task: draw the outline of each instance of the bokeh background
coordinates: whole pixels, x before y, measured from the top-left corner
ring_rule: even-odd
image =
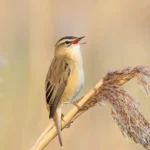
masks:
[[[54,47],[55,42],[60,38],[67,35],[80,36],[85,35],[88,43],[82,46],[82,52],[84,61],[85,75],[85,87],[81,95],[86,94],[107,72],[111,70],[124,68],[130,66],[135,66],[140,64],[145,65],[150,65],[150,0],[75,0],[45,0],[41,1],[33,0],[0,0],[0,56],[6,61],[6,65],[0,68],[0,75],[3,80],[0,84],[0,150],[29,150],[39,136],[49,123],[48,114],[45,105],[44,84],[46,75],[51,61],[53,57]],[[118,127],[113,124],[110,112],[110,106],[107,105],[103,107],[96,106],[84,114],[72,124],[71,128],[63,131],[63,137],[64,147],[60,148],[57,137],[44,149],[65,150],[89,150],[93,149],[96,150],[101,149],[110,150],[144,150],[142,146],[135,144],[132,140],[128,140],[123,137]],[[146,97],[136,84],[136,80],[132,80],[124,86],[133,96],[136,100],[142,100],[141,110],[150,122],[150,97]],[[65,111],[69,110],[72,107],[68,105]]]

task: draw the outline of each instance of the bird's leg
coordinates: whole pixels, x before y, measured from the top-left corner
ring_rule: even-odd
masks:
[[[82,110],[82,107],[78,106],[77,103],[79,100],[83,98],[80,98],[80,99],[76,101],[74,102],[66,102],[63,104],[72,104],[76,106],[79,110]]]
[[[71,104],[75,105],[79,110],[83,110],[86,109],[85,106],[80,107],[80,105],[79,107],[77,103],[84,97],[82,95],[82,97]]]
[[[64,104],[71,104],[75,105],[78,109],[79,110],[83,111],[81,110],[87,110],[89,108],[86,106],[80,106],[82,107],[78,106],[77,102],[78,103],[84,96],[83,96],[77,100],[73,102],[64,102]]]

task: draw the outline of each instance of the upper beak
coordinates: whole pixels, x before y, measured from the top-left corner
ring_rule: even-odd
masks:
[[[76,39],[79,41],[85,37],[86,36],[83,36]]]
[[[79,42],[79,41],[85,37],[86,36],[81,36],[83,37],[80,37],[73,41],[73,43]]]

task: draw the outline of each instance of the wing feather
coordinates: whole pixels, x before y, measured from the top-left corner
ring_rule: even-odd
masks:
[[[67,84],[68,79],[71,74],[71,70],[72,68],[70,64],[69,66],[69,61],[68,59],[64,59],[56,57],[55,57],[52,62],[51,66],[50,67],[47,75],[45,85],[46,83],[46,101],[48,106],[49,104],[50,114],[49,118],[53,117],[59,104],[61,103],[61,98],[64,92],[65,88]]]

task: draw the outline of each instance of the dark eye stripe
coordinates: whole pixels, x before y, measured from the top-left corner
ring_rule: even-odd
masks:
[[[70,44],[72,42],[68,41],[63,42],[66,44]]]
[[[65,41],[65,42],[60,44],[59,46],[66,45],[67,47],[71,45],[72,43],[69,41]]]

